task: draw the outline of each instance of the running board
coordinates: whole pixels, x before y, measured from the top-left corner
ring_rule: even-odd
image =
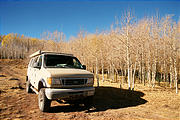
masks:
[[[35,88],[31,86],[30,88],[37,94],[39,93]]]

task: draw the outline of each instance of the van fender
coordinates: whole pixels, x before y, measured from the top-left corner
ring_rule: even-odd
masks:
[[[40,82],[43,84],[43,87],[47,87],[47,85],[44,79],[42,78],[39,82],[40,85]],[[39,86],[39,85],[38,85],[38,86]]]

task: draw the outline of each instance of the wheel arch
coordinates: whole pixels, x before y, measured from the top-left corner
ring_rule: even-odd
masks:
[[[26,83],[28,80],[28,76],[26,76]]]
[[[47,87],[46,83],[44,79],[41,79],[38,84],[38,93],[42,87],[43,88]]]

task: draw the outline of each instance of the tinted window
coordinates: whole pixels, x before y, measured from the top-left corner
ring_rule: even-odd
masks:
[[[78,59],[74,57],[69,56],[57,55],[45,55],[44,59],[45,63],[46,68],[47,67],[51,67],[64,68],[78,68],[82,69],[82,66]]]
[[[40,56],[38,62],[38,66],[41,66],[42,64],[42,56]]]

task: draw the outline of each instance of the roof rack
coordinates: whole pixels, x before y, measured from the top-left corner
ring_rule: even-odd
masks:
[[[48,53],[46,54],[50,53],[64,55],[73,56],[73,54],[61,53],[50,51],[44,51],[38,50],[38,51],[30,55],[29,57],[33,57],[43,54],[45,54]]]

